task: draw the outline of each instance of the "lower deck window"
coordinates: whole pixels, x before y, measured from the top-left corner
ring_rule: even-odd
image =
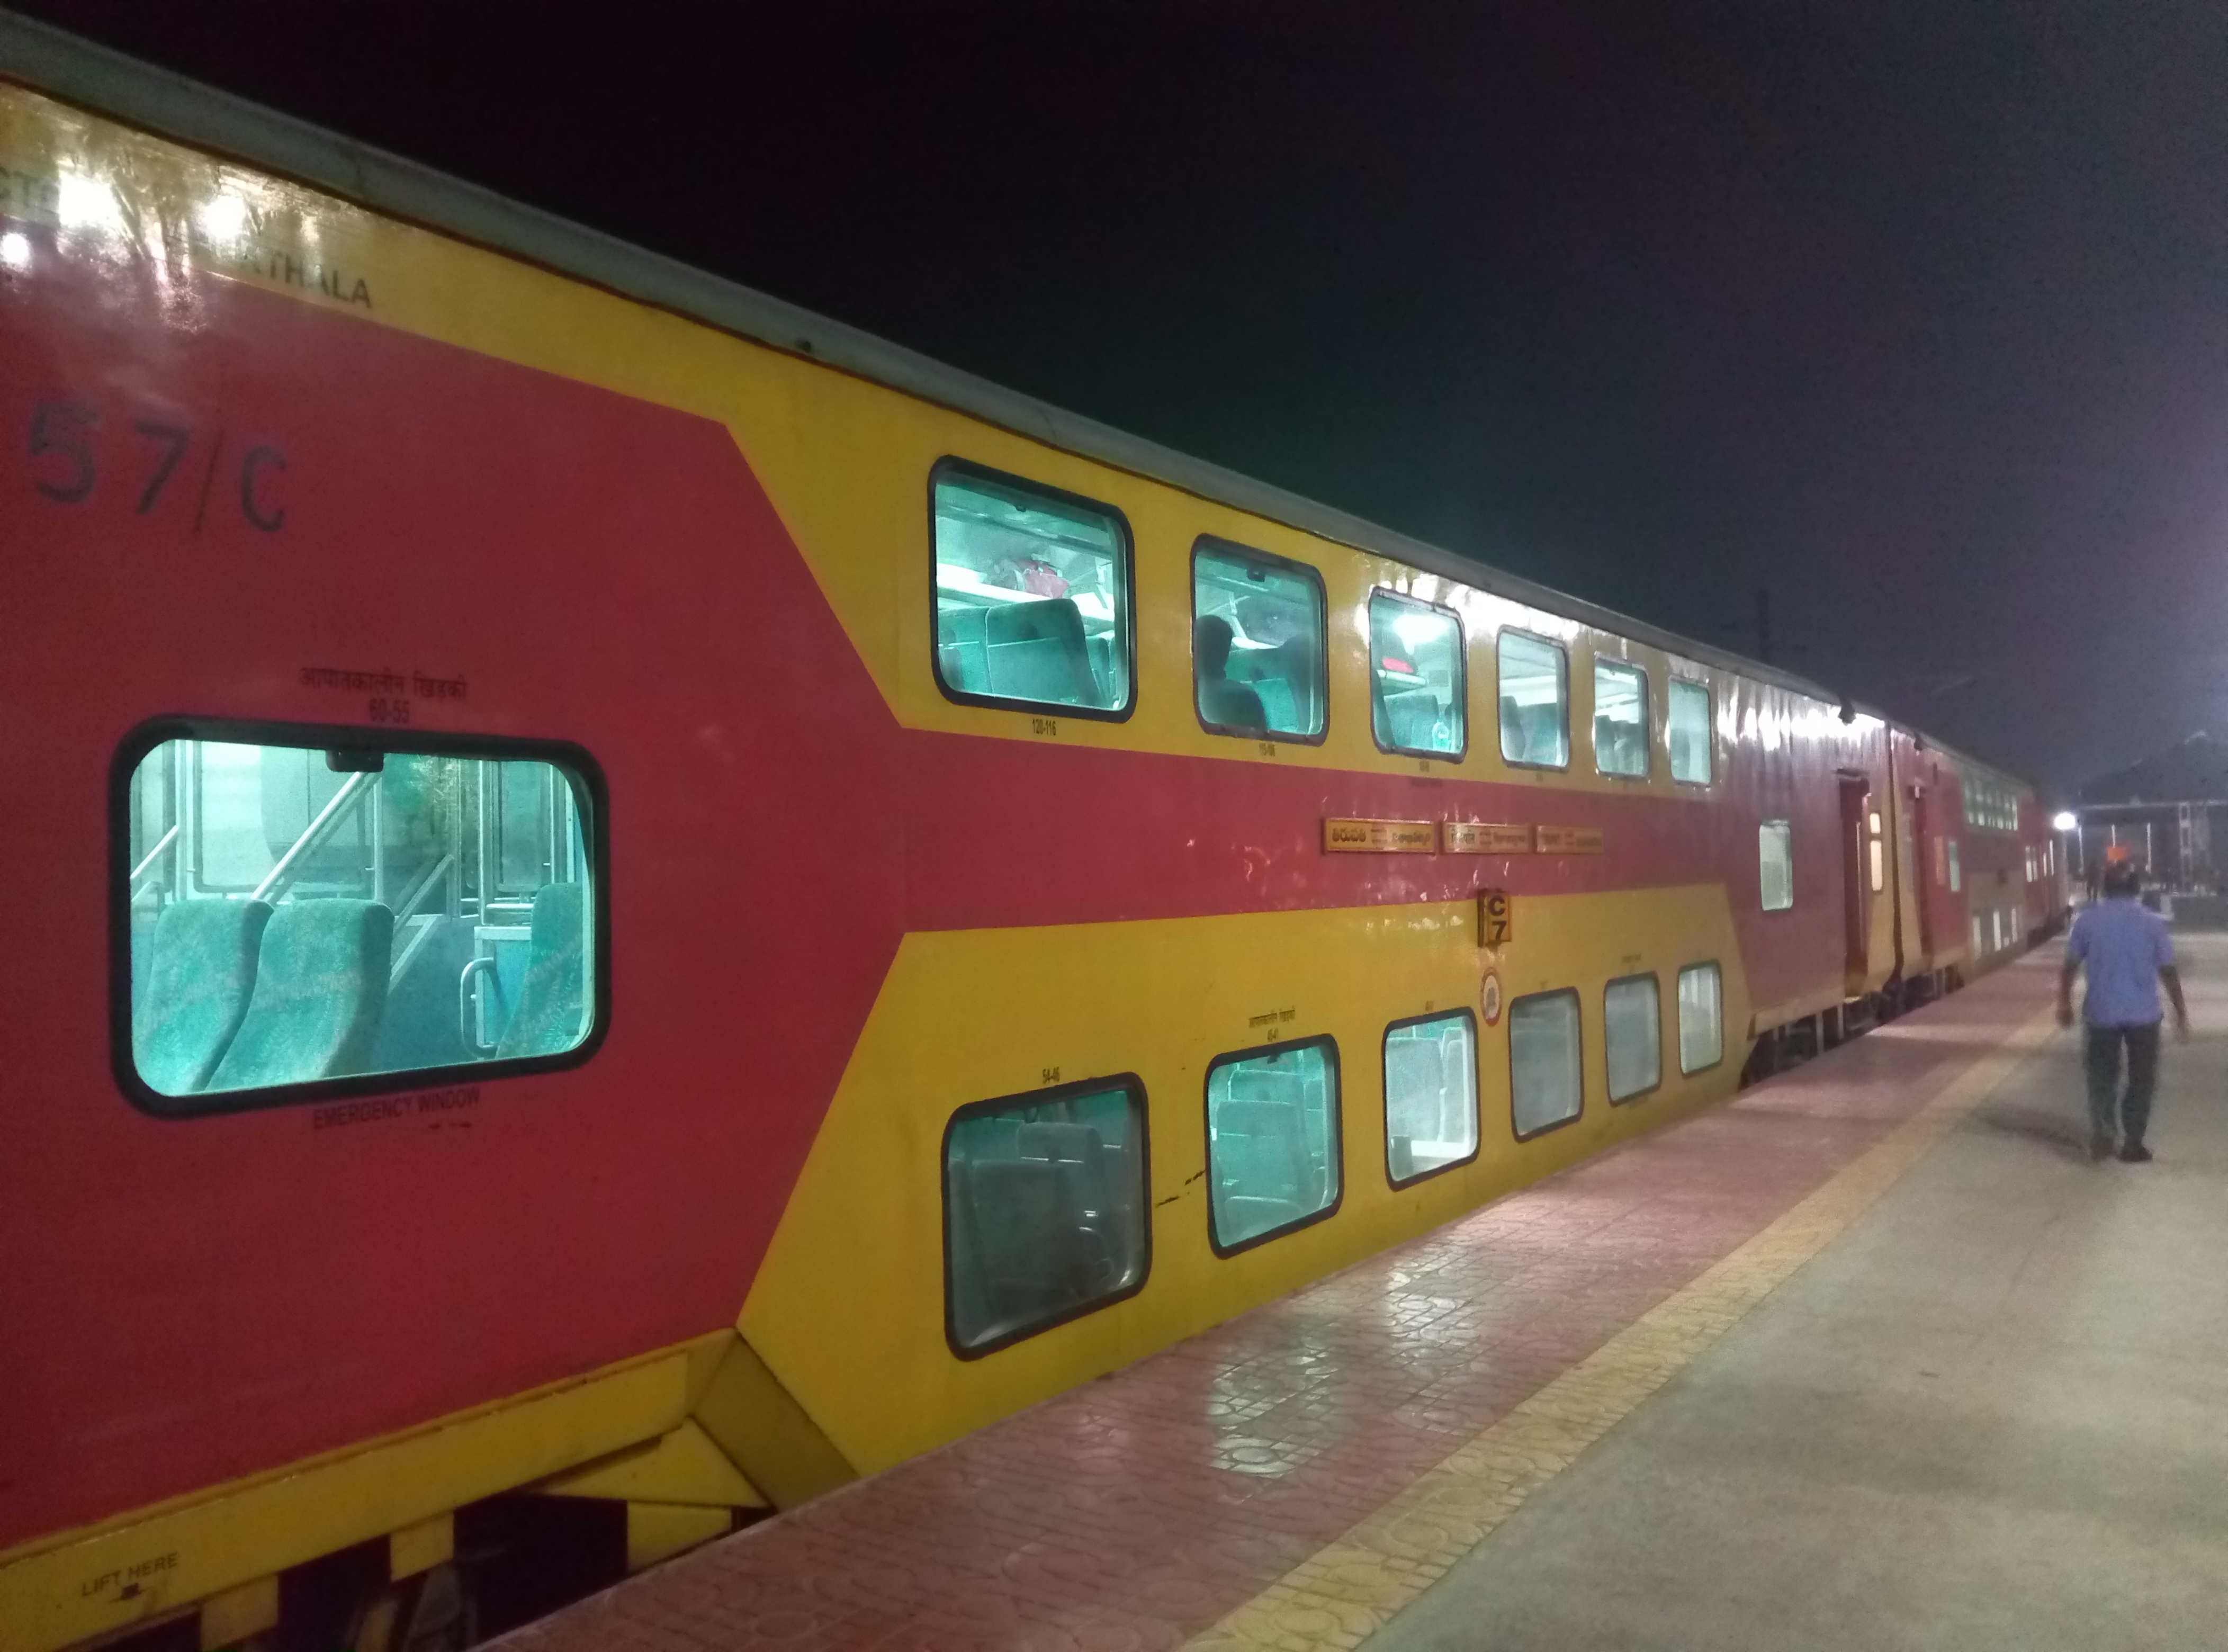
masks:
[[[1610,982],[1605,989],[1604,1005],[1608,1096],[1612,1102],[1623,1101],[1655,1088],[1661,1079],[1660,990],[1656,976],[1650,973]]]
[[[166,1114],[223,1111],[274,1090],[324,1081],[561,1056],[584,1045],[596,1021],[600,952],[593,794],[579,766],[501,746],[412,751],[371,746],[353,730],[345,747],[181,737],[157,741],[129,774],[118,874],[127,932],[129,1073]]]
[[[1317,1220],[1336,1207],[1341,1192],[1337,1053],[1332,1040],[1322,1038],[1218,1057],[1210,1064],[1207,1079],[1211,1238],[1217,1254],[1225,1254]]]
[[[949,1341],[962,1356],[976,1356],[1133,1293],[1142,1286],[1149,1263],[1149,1210],[1144,1098],[1139,1082],[1125,1076],[976,1104],[953,1116],[944,1142],[946,1309]]]
[[[1681,1073],[1689,1074],[1714,1066],[1722,1059],[1723,1043],[1720,967],[1713,962],[1687,966],[1681,970],[1678,979],[1679,1039]]]
[[[1564,989],[1513,1000],[1508,1009],[1512,1108],[1515,1135],[1521,1140],[1578,1117],[1582,1104],[1582,1069],[1579,1000],[1576,990]]]
[[[1473,1157],[1477,1151],[1476,1037],[1473,1018],[1467,1010],[1395,1023],[1386,1034],[1384,1053],[1387,1166],[1389,1179],[1397,1186]]]

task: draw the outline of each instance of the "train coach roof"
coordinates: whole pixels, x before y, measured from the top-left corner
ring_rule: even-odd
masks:
[[[1837,704],[1847,696],[1801,676],[1693,640],[1013,391],[866,332],[611,236],[15,14],[0,10],[0,77],[304,182],[370,208],[823,363],[1180,490],[1714,666]],[[1860,706],[1870,714],[1905,727],[1883,712]],[[1929,736],[1930,746],[1965,759]]]

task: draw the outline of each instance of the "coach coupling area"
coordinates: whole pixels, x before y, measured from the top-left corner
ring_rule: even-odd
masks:
[[[2218,1644],[2228,1608],[2228,936],[2181,940],[2196,1041],[2167,1051],[2148,1166],[2089,1162],[2078,1041],[2048,1017],[2056,949],[2047,949],[1707,1113],[1586,1164],[1082,1389],[632,1580],[509,1638],[511,1652],[764,1647],[1085,1649],[1495,1649],[2184,1648]]]

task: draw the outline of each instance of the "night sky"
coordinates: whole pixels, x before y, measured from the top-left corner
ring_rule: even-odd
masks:
[[[1766,587],[1777,660],[2036,779],[2072,783],[2228,718],[2228,11],[2157,3],[1397,8],[1384,4],[865,3],[599,9],[38,3],[22,8],[153,61],[842,319],[1008,385],[1672,629],[1752,653]]]

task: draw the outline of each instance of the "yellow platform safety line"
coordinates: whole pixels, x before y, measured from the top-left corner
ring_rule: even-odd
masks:
[[[1767,1227],[1464,1444],[1393,1498],[1187,1646],[1193,1652],[1316,1652],[1358,1647],[1484,1540],[1529,1498],[1844,1232],[1925,1156],[2052,1032],[2053,1017],[2046,1009],[2020,1026],[1992,1052],[1968,1066],[1912,1116]]]

